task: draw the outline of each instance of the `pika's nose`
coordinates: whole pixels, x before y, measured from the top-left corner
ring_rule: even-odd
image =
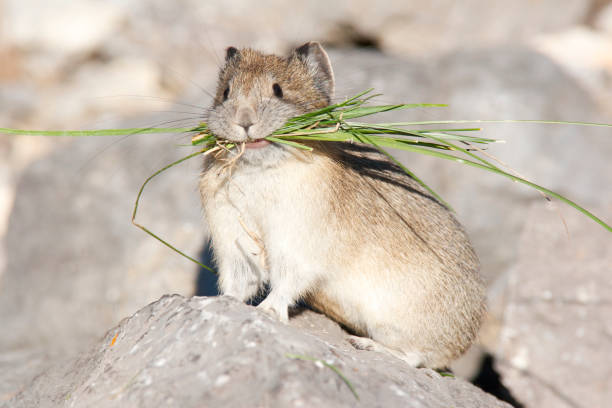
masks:
[[[256,121],[256,116],[254,110],[251,108],[243,107],[238,110],[236,123],[240,126],[244,128],[247,133],[249,129]]]

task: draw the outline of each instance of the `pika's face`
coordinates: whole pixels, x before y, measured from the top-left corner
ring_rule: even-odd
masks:
[[[247,149],[263,148],[271,144],[263,139],[282,126],[292,117],[327,106],[330,102],[333,91],[333,76],[327,55],[318,43],[309,43],[293,51],[287,59],[273,55],[266,55],[250,49],[237,50],[231,47],[227,49],[226,62],[219,75],[219,82],[213,105],[208,116],[208,127],[217,138],[235,142],[245,142]]]
[[[212,110],[209,115],[208,122],[211,131],[219,138],[231,141],[253,143],[261,140],[279,128],[291,117],[297,115],[299,111],[295,103],[295,92],[283,71],[287,69],[287,61],[275,56],[266,56],[247,50],[242,50],[229,57],[225,67],[222,71]]]

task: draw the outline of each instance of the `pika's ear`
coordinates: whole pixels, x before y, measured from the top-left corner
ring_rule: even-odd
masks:
[[[334,79],[334,75],[328,55],[319,42],[308,42],[294,50],[294,55],[305,63],[315,80],[315,85],[324,93],[328,96],[330,100],[333,98],[335,86]]]
[[[232,59],[239,54],[239,52],[237,48],[231,46],[227,48],[226,51],[225,61],[228,62]]]

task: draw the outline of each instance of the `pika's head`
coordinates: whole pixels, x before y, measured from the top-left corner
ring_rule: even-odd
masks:
[[[262,147],[268,143],[263,139],[279,128],[291,117],[329,106],[334,90],[334,78],[328,55],[318,42],[309,42],[292,51],[286,58],[273,55],[265,55],[251,49],[237,49],[231,46],[226,50],[225,65],[220,71],[218,85],[213,105],[208,116],[208,127],[218,138],[230,141],[247,143],[246,148]]]

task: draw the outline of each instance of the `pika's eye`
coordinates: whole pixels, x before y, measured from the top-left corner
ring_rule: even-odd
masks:
[[[229,86],[227,87],[226,88],[223,93],[223,101],[226,101],[228,98],[230,90]]]
[[[274,83],[272,87],[273,89],[274,94],[277,98],[281,98],[283,97],[283,93],[282,89],[278,83]]]

